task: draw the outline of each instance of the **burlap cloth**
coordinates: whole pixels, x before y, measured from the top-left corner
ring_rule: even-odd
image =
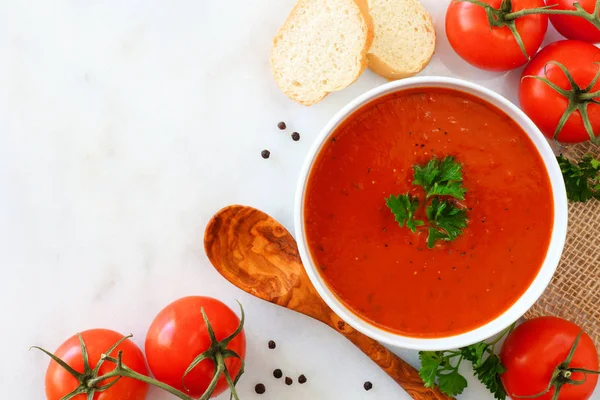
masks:
[[[584,329],[592,338],[600,352],[600,200],[591,200],[585,203],[569,203],[569,221],[567,239],[561,261],[552,281],[540,299],[528,312],[524,317],[529,318],[548,315],[560,317],[572,321]],[[600,155],[600,148],[589,144],[582,144],[568,148],[563,153],[566,157],[577,160],[584,154]]]

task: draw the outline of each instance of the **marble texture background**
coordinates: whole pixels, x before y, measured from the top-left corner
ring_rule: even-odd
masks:
[[[136,343],[143,345],[144,334],[154,315],[169,302],[183,296],[200,294],[218,297],[233,307],[237,298],[247,307],[248,371],[238,387],[244,400],[254,398],[253,384],[262,381],[268,385],[264,399],[408,399],[408,395],[355,348],[319,323],[252,298],[226,282],[213,270],[203,251],[202,232],[213,212],[233,202],[255,206],[271,214],[291,229],[295,179],[313,138],[333,113],[353,98],[385,81],[368,70],[353,86],[308,109],[291,102],[276,88],[267,63],[271,39],[293,6],[294,0],[169,1],[111,0],[96,2],[80,0],[1,0],[0,5],[0,268],[1,351],[0,376],[4,398],[31,400],[44,398],[43,378],[48,361],[42,354],[28,350],[30,345],[40,345],[52,350],[73,333],[98,326],[134,334]],[[515,101],[520,70],[504,75],[485,73],[467,65],[451,51],[444,34],[444,16],[448,1],[422,0],[433,16],[438,34],[438,51],[423,75],[455,76],[480,83]],[[295,378],[304,372],[310,383],[288,387],[270,376],[274,367]],[[472,380],[462,399],[492,399],[482,386]],[[408,361],[417,364],[416,352],[397,350]],[[152,390],[149,399],[166,400],[170,396]],[[374,389],[367,393],[361,388],[365,379],[374,382]],[[268,161],[259,156],[265,147],[273,153]],[[276,351],[266,349],[269,338],[278,342]],[[299,143],[289,139],[293,130],[302,134]],[[281,119],[289,125],[284,133],[276,128]]]

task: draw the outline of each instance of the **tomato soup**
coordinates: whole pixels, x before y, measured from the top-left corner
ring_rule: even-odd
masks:
[[[493,320],[515,303],[533,281],[541,267],[549,246],[553,225],[554,205],[549,177],[542,159],[526,133],[505,113],[477,97],[450,89],[428,88],[397,92],[369,103],[351,115],[332,133],[314,161],[307,184],[304,207],[305,233],[310,254],[322,277],[333,293],[353,312],[374,325],[389,331],[412,337],[432,338],[464,333]],[[409,193],[423,201],[425,196],[422,188],[413,184],[413,165],[424,165],[434,157],[440,159],[450,155],[461,164],[466,195],[459,203],[467,212],[468,226],[456,240],[438,242],[431,250],[426,246],[427,230],[422,227],[415,233],[397,223],[385,201],[390,195]],[[419,209],[416,216],[423,217],[424,211]]]

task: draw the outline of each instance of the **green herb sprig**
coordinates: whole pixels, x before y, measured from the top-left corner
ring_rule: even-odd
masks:
[[[436,240],[454,241],[459,236],[463,233],[463,229],[467,227],[467,215],[465,210],[459,208],[452,202],[448,200],[441,200],[436,196],[426,210],[426,215],[430,223],[429,231],[427,242],[429,248],[434,247]]]
[[[440,160],[435,158],[430,161],[424,166],[414,165],[414,179],[413,184],[421,186],[425,189],[427,199],[433,196],[449,196],[463,200],[467,191],[462,185],[463,180],[462,173],[462,167],[460,163],[456,162],[453,157],[448,156]]]
[[[418,226],[423,226],[425,221],[414,219],[414,214],[418,207],[419,203],[418,198],[414,197],[409,194],[395,196],[393,195],[386,199],[386,204],[395,216],[395,218],[400,227],[407,226],[411,231],[416,232]]]
[[[459,368],[464,360],[470,361],[473,366],[474,375],[483,383],[497,400],[506,400],[507,395],[499,376],[506,371],[495,351],[496,344],[514,329],[515,324],[513,324],[491,342],[481,342],[455,350],[437,351],[433,352],[423,351],[419,353],[421,364],[419,373],[426,387],[432,387],[437,383],[441,391],[447,395],[454,396],[461,394],[468,385],[466,379],[459,372]]]
[[[560,155],[557,158],[565,183],[568,200],[575,202],[585,202],[594,198],[600,200],[600,160],[596,159],[590,155],[584,156],[579,162],[575,163]]]
[[[400,227],[406,226],[413,232],[417,232],[418,227],[426,226],[428,231],[427,247],[433,248],[438,240],[453,241],[463,233],[463,229],[467,227],[468,221],[466,211],[458,206],[455,201],[442,197],[464,200],[466,194],[466,190],[463,185],[462,166],[451,155],[441,159],[434,158],[424,165],[414,165],[414,179],[413,184],[424,188],[426,195],[426,204],[428,199],[433,198],[425,210],[428,222],[423,221],[415,218],[415,213],[418,209],[420,204],[418,198],[409,194],[393,195],[386,199],[386,204],[393,214]]]

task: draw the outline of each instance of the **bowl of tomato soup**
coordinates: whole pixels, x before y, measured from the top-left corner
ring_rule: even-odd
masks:
[[[418,77],[388,83],[357,98],[336,114],[319,135],[308,156],[299,180],[295,209],[296,236],[304,266],[317,291],[335,312],[357,330],[381,342],[405,348],[424,350],[440,350],[470,345],[496,334],[521,317],[544,291],[557,267],[566,237],[567,201],[563,179],[553,151],[539,130],[525,114],[509,101],[484,87],[457,79],[438,77]]]

